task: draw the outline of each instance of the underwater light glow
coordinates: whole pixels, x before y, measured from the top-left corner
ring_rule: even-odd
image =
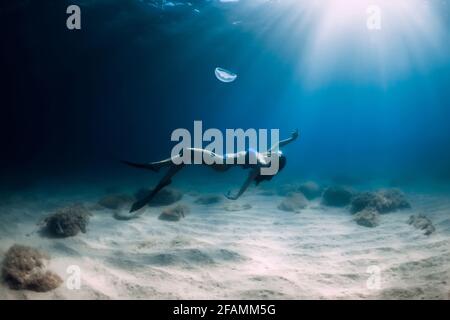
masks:
[[[445,59],[447,33],[442,18],[438,13],[446,3],[417,0],[318,0],[314,1],[289,1],[286,9],[297,12],[290,15],[297,15],[289,20],[296,23],[290,27],[296,30],[292,32],[300,39],[307,38],[298,49],[303,51],[299,55],[302,78],[306,74],[308,83],[316,84],[323,83],[341,76],[345,78],[354,78],[358,81],[368,80],[384,84],[409,72],[426,70],[432,60]]]

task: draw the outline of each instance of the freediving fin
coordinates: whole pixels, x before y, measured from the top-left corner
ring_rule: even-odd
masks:
[[[137,163],[124,160],[121,160],[121,162],[130,166],[137,168],[150,170],[156,172],[160,171],[159,170],[163,165],[164,164],[156,163]]]
[[[133,204],[130,210],[130,213],[138,210],[142,208],[151,201],[156,194],[162,189],[167,186],[171,184],[172,180],[168,178],[168,180],[161,184],[157,186],[154,190],[150,191],[149,195],[146,196],[139,200],[134,203]]]
[[[140,209],[144,207],[151,199],[150,195],[148,196],[143,198],[139,200],[134,203],[133,204],[129,212],[131,213]]]

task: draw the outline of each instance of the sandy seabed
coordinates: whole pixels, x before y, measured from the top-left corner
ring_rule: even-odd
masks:
[[[357,225],[346,208],[323,207],[318,200],[311,201],[307,208],[298,213],[280,211],[277,207],[282,198],[255,190],[246,194],[236,203],[252,205],[251,209],[236,211],[225,211],[223,207],[231,201],[225,199],[217,204],[205,205],[195,203],[196,195],[187,193],[180,202],[190,207],[190,214],[176,223],[157,219],[164,207],[148,207],[143,215],[134,220],[120,221],[113,218],[113,211],[95,206],[95,200],[84,201],[93,214],[87,232],[70,238],[58,239],[47,238],[38,233],[36,223],[56,208],[72,203],[60,197],[24,198],[20,201],[7,201],[0,206],[0,258],[15,243],[32,246],[51,254],[50,269],[66,280],[70,276],[67,272],[68,266],[77,265],[81,271],[81,287],[72,291],[65,283],[53,291],[42,293],[23,290],[11,290],[4,283],[0,284],[0,299],[450,299],[450,197],[441,195],[406,193],[413,208],[382,215],[379,227],[369,228]],[[422,212],[433,221],[437,231],[429,236],[407,224],[408,216]],[[379,270],[379,288],[373,286],[370,270]]]

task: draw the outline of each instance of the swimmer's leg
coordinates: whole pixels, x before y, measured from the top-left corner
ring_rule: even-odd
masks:
[[[194,163],[194,158],[199,156],[202,160],[204,155],[218,157],[209,151],[201,149],[195,148],[187,148],[180,151],[180,154],[174,155],[173,157],[163,160],[155,162],[145,163],[137,163],[124,160],[120,161],[123,163],[136,168],[145,169],[157,172],[162,168],[168,167],[175,164],[184,163],[185,158],[180,160],[185,152],[188,152],[188,161],[192,161],[189,163]]]
[[[172,182],[171,180],[174,175],[183,168],[183,164],[179,165],[172,165],[169,170],[154,189],[146,196],[144,198],[140,199],[133,204],[131,210],[130,208],[130,212],[133,212],[139,210],[152,200],[157,193]]]

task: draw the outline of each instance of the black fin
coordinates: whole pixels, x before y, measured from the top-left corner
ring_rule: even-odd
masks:
[[[129,212],[131,213],[140,209],[144,207],[151,199],[150,195],[139,200],[134,203],[133,204]]]
[[[143,163],[136,163],[124,160],[121,160],[121,162],[130,166],[137,168],[150,170],[156,172],[158,172],[162,165],[158,164],[154,164],[150,163],[149,164]]]
[[[146,196],[141,199],[140,199],[134,203],[133,204],[130,210],[130,213],[138,210],[142,208],[149,203],[158,192],[165,187],[171,184],[172,180],[170,179],[166,181],[166,182],[159,185],[154,189]]]

